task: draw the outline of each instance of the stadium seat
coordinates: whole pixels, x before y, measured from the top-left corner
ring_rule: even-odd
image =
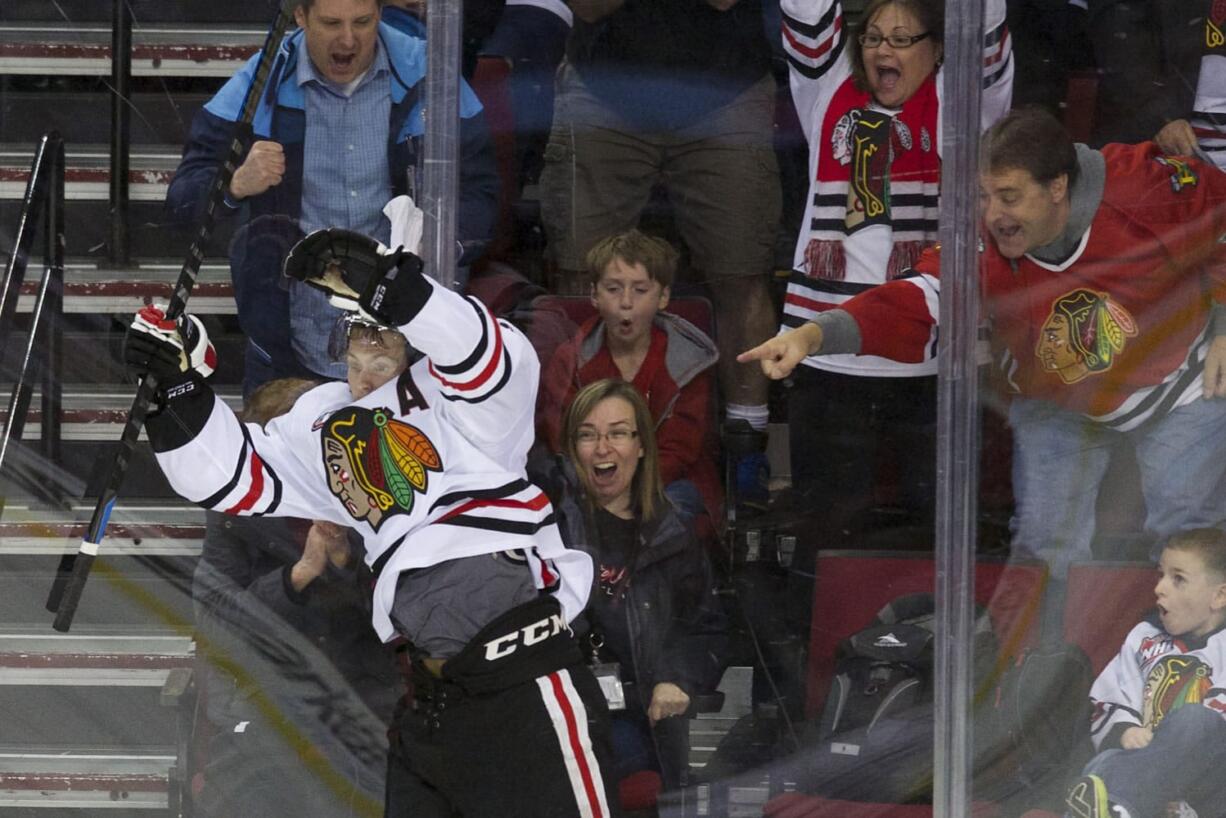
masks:
[[[1154,607],[1153,589],[1157,581],[1157,573],[1153,564],[1146,562],[1088,562],[1071,565],[1069,572],[1063,619],[1064,641],[1080,646],[1086,653],[1096,674],[1102,670],[1118,650],[1128,632]]]

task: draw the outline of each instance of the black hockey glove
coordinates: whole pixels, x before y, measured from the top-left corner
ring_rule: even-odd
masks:
[[[129,327],[124,346],[124,360],[130,372],[141,378],[151,373],[162,384],[180,380],[181,375],[192,373],[202,378],[208,378],[216,368],[216,353],[200,320],[194,316],[184,315],[177,320],[168,320],[160,307],[146,306],[137,313]]]
[[[389,251],[378,242],[360,233],[340,228],[330,228],[311,233],[295,245],[286,260],[284,270],[286,275],[327,293],[331,304],[343,310],[364,312],[380,324],[395,327],[408,323],[423,307],[431,292],[431,287],[423,274],[423,263],[419,257],[401,248]]]

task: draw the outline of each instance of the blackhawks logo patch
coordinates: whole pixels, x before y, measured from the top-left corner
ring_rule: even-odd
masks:
[[[1066,384],[1076,383],[1091,375],[1103,372],[1111,368],[1116,358],[1124,349],[1127,339],[1137,335],[1137,325],[1130,313],[1105,293],[1080,288],[1062,295],[1054,301],[1050,312],[1042,327],[1035,351],[1043,371],[1055,374]]]
[[[324,423],[321,438],[322,454],[330,490],[344,505],[354,520],[365,520],[377,531],[387,516],[410,513],[417,493],[425,493],[428,488],[429,473],[441,471],[443,467],[438,452],[430,441],[419,429],[393,418],[392,411],[386,408],[370,409],[350,406],[332,414]]]
[[[1173,655],[1161,659],[1149,673],[1145,683],[1142,716],[1144,727],[1156,728],[1167,715],[1185,705],[1200,705],[1211,687],[1212,668],[1196,657],[1183,655]]]
[[[1214,0],[1209,13],[1206,18],[1205,27],[1205,45],[1207,49],[1214,50],[1226,45],[1226,37],[1223,33],[1223,28],[1226,23],[1226,0]]]

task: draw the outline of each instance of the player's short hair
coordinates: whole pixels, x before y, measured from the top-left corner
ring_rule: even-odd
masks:
[[[641,264],[651,279],[666,287],[671,287],[675,276],[679,254],[668,242],[660,238],[647,235],[636,228],[603,238],[590,249],[585,258],[586,273],[593,284],[597,282],[614,260],[619,260],[628,265]]]
[[[659,456],[653,418],[645,400],[632,383],[619,379],[611,378],[597,381],[581,389],[564,412],[562,423],[565,455],[574,463],[578,465],[577,440],[578,429],[601,401],[611,398],[620,398],[632,405],[637,436],[643,451],[631,484],[632,504],[641,522],[653,520],[666,506],[659,464]]]
[[[1062,175],[1067,175],[1070,190],[1080,174],[1076,150],[1072,139],[1062,124],[1046,110],[1036,106],[1028,106],[1011,111],[995,123],[982,138],[980,153],[980,168],[982,172],[997,173],[1017,169],[1027,171],[1038,183],[1047,184]]]
[[[904,9],[913,15],[934,44],[939,48],[943,46],[944,34],[944,0],[870,0],[861,13],[857,25],[851,30],[847,45],[853,78],[860,91],[870,91],[865,65],[863,48],[856,39],[867,27],[880,10],[891,5]]]
[[[1226,583],[1226,532],[1220,529],[1207,527],[1180,532],[1172,535],[1163,546],[1168,549],[1193,553],[1199,556],[1206,568],[1222,581]]]
[[[317,380],[298,378],[283,378],[267,382],[258,387],[245,401],[241,415],[244,422],[257,423],[263,426],[273,419],[288,412],[302,395],[323,382]]]

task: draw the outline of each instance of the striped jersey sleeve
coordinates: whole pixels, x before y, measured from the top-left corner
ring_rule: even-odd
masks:
[[[820,113],[828,103],[830,96],[850,74],[850,65],[847,54],[848,32],[841,5],[837,0],[782,0],[782,44],[788,61],[791,91],[802,128],[811,145],[816,135],[813,131],[820,127]]]
[[[464,429],[471,438],[499,445],[532,433],[532,420],[539,374],[539,363],[527,339],[509,322],[497,318],[477,298],[461,296],[431,281],[433,289],[426,307],[408,324],[400,328],[412,346],[425,354],[429,360],[428,371],[437,384],[445,404],[437,408],[455,425]]]
[[[180,427],[180,435],[168,434],[150,427],[150,437],[158,462],[171,486],[180,496],[207,509],[239,516],[296,516],[319,519],[321,510],[333,507],[325,484],[305,482],[301,476],[303,470],[296,463],[295,451],[315,452],[317,445],[309,436],[301,439],[291,434],[294,428],[308,436],[311,421],[288,422],[292,415],[270,421],[267,431],[256,424],[242,424],[230,408],[210,391],[200,397],[201,407],[206,410],[188,432],[172,418],[165,419],[161,427]]]
[[[984,10],[983,78],[981,105],[981,127],[985,130],[1008,112],[1012,104],[1012,93],[1014,73],[1014,65],[1011,36],[1006,23],[1006,0],[988,0]]]
[[[806,79],[819,79],[831,68],[842,52],[846,37],[846,28],[841,6],[838,2],[793,0],[783,3],[782,32],[784,51],[791,67]]]

